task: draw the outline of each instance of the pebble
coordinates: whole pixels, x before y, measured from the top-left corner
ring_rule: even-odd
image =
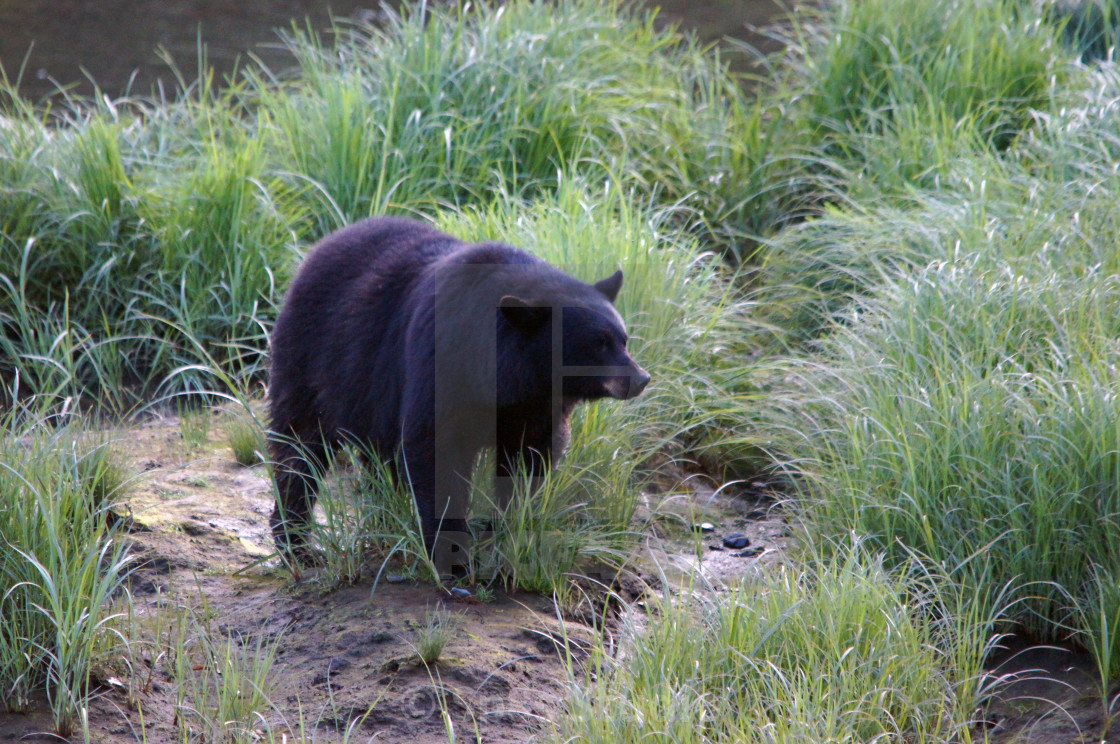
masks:
[[[715,525],[709,522],[702,522],[704,523],[695,524],[693,527],[693,531],[703,533],[712,533],[715,529]]]
[[[735,550],[746,548],[749,544],[749,539],[744,533],[734,533],[723,538],[723,543],[724,547]]]

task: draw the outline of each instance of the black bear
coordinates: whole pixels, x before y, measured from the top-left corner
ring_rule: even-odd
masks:
[[[504,507],[512,492],[512,476],[521,469],[540,474],[545,464],[555,465],[568,443],[570,415],[578,402],[608,397],[626,399],[640,395],[651,377],[628,355],[626,327],[613,304],[623,281],[621,271],[593,285],[585,284],[524,251],[498,242],[468,245],[424,223],[410,219],[382,217],[363,220],[327,236],[309,253],[292,283],[272,335],[271,452],[278,498],[271,524],[277,547],[288,557],[305,551],[303,531],[315,502],[314,471],[323,464],[327,450],[345,440],[360,443],[402,468],[413,490],[426,546],[434,552],[438,535],[465,533],[471,468],[481,448],[497,448],[497,502]]]

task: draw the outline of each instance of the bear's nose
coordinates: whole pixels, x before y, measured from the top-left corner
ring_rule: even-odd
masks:
[[[634,398],[641,394],[651,379],[651,375],[638,365],[634,363],[634,371],[631,375],[627,398]]]

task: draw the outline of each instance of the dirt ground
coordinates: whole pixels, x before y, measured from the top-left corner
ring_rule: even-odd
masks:
[[[371,581],[325,592],[312,572],[296,582],[273,559],[267,521],[273,497],[265,466],[246,468],[235,462],[216,418],[205,445],[187,448],[177,417],[158,418],[114,434],[116,444],[137,476],[130,493],[133,551],[146,563],[132,578],[127,622],[130,636],[138,639],[129,665],[106,665],[88,715],[91,741],[166,744],[181,741],[166,647],[175,630],[173,618],[188,615],[209,629],[212,638],[274,642],[272,705],[257,728],[272,731],[273,741],[340,742],[524,742],[547,738],[565,697],[572,667],[579,670],[595,630],[558,610],[548,596],[497,593],[491,602],[452,594],[444,587],[383,578],[371,593]],[[1063,650],[1011,648],[992,672],[1018,680],[977,715],[976,735],[998,743],[1099,742],[1103,715],[1086,658]],[[683,544],[651,536],[647,544],[650,565],[670,581],[698,568],[714,588],[781,558],[791,534],[763,483],[720,489],[702,476],[668,486],[686,495],[676,502],[682,514],[712,523],[704,544],[716,546],[731,532],[745,533],[753,550],[707,549],[700,556]],[[45,700],[26,714],[0,714],[0,741],[55,741]],[[416,660],[416,633],[436,611],[451,616],[456,631],[436,662],[426,665]],[[626,589],[636,598],[644,587],[640,575]]]

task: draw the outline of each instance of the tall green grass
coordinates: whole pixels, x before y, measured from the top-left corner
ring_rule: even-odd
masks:
[[[10,385],[18,368],[25,392],[79,397],[118,414],[160,394],[235,386],[243,390],[262,380],[268,331],[300,250],[348,221],[380,212],[435,214],[444,207],[483,207],[497,200],[545,197],[569,178],[619,182],[657,205],[677,205],[675,221],[719,239],[723,251],[741,251],[739,235],[782,219],[781,201],[764,194],[784,176],[766,129],[778,126],[749,101],[719,59],[673,32],[657,30],[651,16],[587,0],[555,6],[523,0],[512,4],[430,8],[424,18],[407,7],[380,26],[339,26],[330,43],[296,28],[285,37],[297,68],[294,74],[250,66],[224,90],[204,76],[170,99],[62,100],[53,112],[42,115],[9,91],[0,134],[0,320],[4,333],[0,375]]]
[[[942,613],[955,603],[949,583],[930,586],[928,593],[913,593],[917,584],[895,578],[862,549],[849,547],[841,557],[806,568],[776,567],[723,594],[689,593],[660,601],[646,628],[625,627],[623,646],[612,654],[601,648],[582,679],[577,671],[568,709],[555,724],[553,741],[578,742],[645,741],[671,742],[970,741],[973,708],[983,695],[980,663],[986,643],[986,623]]]
[[[1030,600],[1022,605],[1019,620],[1045,638],[1060,636],[1059,624],[1068,609],[1067,592],[1080,592],[1095,563],[1106,563],[1116,549],[1114,487],[1120,474],[1120,437],[1114,368],[1120,317],[1115,277],[1033,282],[1012,272],[983,271],[967,265],[936,264],[864,308],[859,322],[829,343],[828,359],[819,376],[810,372],[820,403],[802,409],[813,433],[810,450],[818,454],[827,494],[808,507],[814,530],[828,534],[856,533],[873,536],[902,560],[914,549],[942,566],[958,567],[975,582],[1018,582]]]
[[[1040,116],[1036,127],[982,177],[960,168],[950,189],[913,195],[911,209],[873,203],[860,213],[841,212],[777,240],[776,260],[784,264],[786,310],[808,320],[817,354],[790,361],[794,383],[775,399],[776,423],[789,433],[786,464],[806,477],[803,505],[810,535],[861,535],[886,552],[892,565],[904,565],[919,554],[980,595],[1012,585],[1017,602],[1007,618],[1029,636],[1046,640],[1073,638],[1095,654],[1107,679],[1120,674],[1116,651],[1114,577],[1108,568],[1115,554],[1116,485],[1120,472],[1116,369],[1120,334],[1115,227],[1118,180],[1111,159],[1120,125],[1114,105],[1116,73],[1108,68],[1087,73],[1081,88],[1057,94],[1065,107]],[[796,286],[797,266],[813,267],[804,286]],[[969,165],[993,162],[989,153],[980,153]]]
[[[779,171],[766,136],[775,123],[764,120],[720,61],[692,41],[656,28],[653,15],[618,5],[581,1],[555,6],[535,1],[428,8],[425,16],[408,6],[387,15],[384,25],[336,28],[337,42],[326,48],[312,35],[296,30],[286,39],[300,66],[300,77],[285,86],[267,74],[252,74],[254,104],[262,107],[279,162],[301,182],[311,178],[312,212],[319,216],[319,231],[386,210],[430,210],[442,205],[486,204],[498,190],[522,197],[553,190],[565,178],[580,173],[592,181],[618,176],[669,205],[687,198],[692,222],[704,223],[710,232],[730,237],[734,228],[757,227],[782,218],[763,193]]]
[[[0,416],[0,540],[5,548],[0,553],[0,690],[7,712],[23,711],[39,694],[47,694],[57,734],[68,738],[81,724],[92,689],[91,678],[99,661],[126,642],[113,629],[108,603],[128,574],[129,556],[107,521],[110,507],[123,496],[126,477],[106,444],[94,444],[78,430],[21,410]]]
[[[0,309],[4,351],[0,374],[10,384],[18,370],[26,393],[78,396],[111,412],[125,413],[169,381],[172,390],[207,388],[215,384],[197,366],[212,361],[228,367],[231,375],[259,375],[267,322],[274,316],[279,280],[286,276],[285,251],[292,241],[291,216],[276,206],[284,191],[271,193],[260,170],[260,144],[235,132],[230,110],[215,114],[206,103],[183,100],[156,116],[143,101],[77,104],[60,126],[34,119],[28,110],[10,119],[0,156],[16,177],[0,186],[5,215],[0,220]],[[209,119],[205,135],[193,129]]]
[[[1047,108],[1054,78],[1064,79],[1064,52],[1055,39],[1055,26],[1042,23],[1033,5],[1015,0],[980,2],[972,0],[874,0],[828,3],[817,10],[803,9],[789,35],[789,61],[782,69],[783,96],[797,103],[791,112],[799,126],[807,127],[820,174],[837,178],[846,193],[904,196],[914,187],[935,189],[957,161],[979,150],[1005,151],[1033,122],[1034,111]]]

